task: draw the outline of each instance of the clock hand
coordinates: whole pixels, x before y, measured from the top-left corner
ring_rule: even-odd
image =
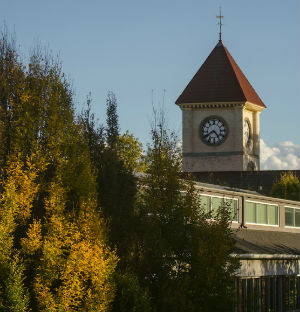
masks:
[[[216,136],[218,136],[218,135],[215,130],[213,130],[209,133],[215,133]]]
[[[205,138],[213,133],[215,133],[216,137],[217,136],[219,135],[213,130],[211,131],[205,135],[204,134],[204,138]]]

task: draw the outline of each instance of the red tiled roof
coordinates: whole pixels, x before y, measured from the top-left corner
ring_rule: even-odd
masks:
[[[219,42],[187,86],[177,100],[175,104],[188,103],[217,102],[224,102],[247,101],[265,108],[266,107],[253,88],[226,48],[220,40]]]

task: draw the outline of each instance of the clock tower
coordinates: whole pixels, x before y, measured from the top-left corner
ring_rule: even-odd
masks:
[[[259,170],[260,158],[259,148],[260,144],[260,126],[259,119],[261,111],[266,107],[253,88],[222,42],[220,34],[220,40],[175,103],[182,109],[182,138],[183,172],[197,172],[236,171]]]

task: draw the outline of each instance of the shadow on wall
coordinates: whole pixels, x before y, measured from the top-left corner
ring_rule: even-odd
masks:
[[[237,273],[239,276],[248,277],[270,276],[281,275],[297,275],[299,272],[299,259],[289,259],[285,260],[277,259],[242,259],[241,262],[241,266]]]

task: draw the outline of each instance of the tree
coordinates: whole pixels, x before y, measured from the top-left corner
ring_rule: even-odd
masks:
[[[29,295],[24,283],[25,275],[25,268],[19,251],[17,247],[16,241],[18,241],[18,227],[25,225],[30,217],[32,204],[37,191],[37,186],[34,181],[36,177],[37,173],[36,169],[28,159],[23,170],[22,163],[17,159],[13,159],[8,162],[8,166],[4,177],[2,171],[1,184],[0,215],[0,307],[1,311],[7,311],[22,312],[29,311]]]
[[[1,182],[0,187],[0,311],[108,311],[114,298],[115,288],[113,276],[118,260],[116,253],[107,245],[106,225],[97,202],[96,178],[91,161],[89,146],[82,123],[76,121],[73,104],[73,92],[62,71],[60,62],[36,49],[31,56],[29,64],[25,66],[20,60],[13,41],[9,39],[7,34],[3,33],[0,39],[0,141]]]
[[[1,287],[0,296],[0,306],[2,311],[14,311],[23,312],[31,310],[36,311],[87,311],[107,311],[114,298],[115,286],[112,279],[118,260],[116,254],[107,247],[104,222],[96,211],[95,202],[92,198],[80,207],[78,218],[66,209],[66,198],[64,190],[59,182],[51,183],[45,202],[45,216],[43,220],[32,218],[32,209],[35,196],[39,186],[36,182],[37,170],[30,159],[24,164],[18,158],[9,162],[9,166],[6,171],[8,177],[3,179],[0,207],[0,283]],[[26,227],[26,233],[25,237],[20,237],[19,227]]]
[[[132,260],[134,253],[133,247],[136,239],[136,229],[138,221],[135,210],[137,187],[137,180],[133,172],[143,170],[144,164],[142,158],[142,146],[136,138],[128,132],[122,135],[119,131],[116,96],[110,91],[107,98],[107,115],[105,127],[98,126],[91,111],[91,100],[89,96],[87,103],[87,109],[81,114],[80,118],[85,130],[85,135],[89,143],[92,162],[97,175],[98,197],[105,218],[108,222],[108,235],[111,246],[117,247],[117,253],[120,259],[118,267],[115,274],[115,278],[117,290],[116,298],[113,304],[113,311],[150,311],[150,300],[147,290],[139,283]]]
[[[286,172],[283,174],[281,174],[280,179],[275,182],[274,183],[271,190],[270,195],[271,196],[280,198],[293,200],[298,201],[300,200],[300,184],[299,179],[296,175],[291,172]]]
[[[65,202],[63,190],[58,184],[53,183],[49,192],[49,198],[45,201],[46,217],[39,233],[44,233],[36,245],[35,254],[40,254],[34,279],[34,291],[39,311],[79,311],[107,311],[114,298],[114,291],[115,287],[112,278],[117,262],[117,256],[105,246],[105,239],[103,221],[96,212],[93,201],[88,202],[81,207],[78,219],[74,219],[73,215],[65,212]],[[32,232],[33,226],[28,233],[28,237],[22,241],[24,249],[28,246],[33,246],[36,239],[32,242]]]
[[[113,304],[112,312],[125,312],[129,311],[134,312],[152,312],[151,304],[151,300],[148,291],[143,288],[140,284],[137,276],[133,273],[125,270],[126,271],[121,271],[116,273],[117,288],[116,298]]]
[[[40,156],[34,160],[36,165],[42,165],[39,171],[40,187],[40,202],[42,202],[43,192],[48,188],[47,184],[55,177],[61,178],[64,187],[68,189],[68,206],[72,209],[80,205],[80,201],[85,199],[97,189],[92,171],[88,146],[81,125],[76,123],[73,104],[73,91],[63,73],[60,61],[53,58],[50,54],[42,53],[40,48],[36,48],[31,55],[27,66],[21,62],[15,47],[14,40],[9,39],[8,34],[2,31],[0,43],[0,138],[2,143],[0,147],[0,163],[5,169],[5,164],[10,155],[19,154],[24,160],[33,153]],[[36,204],[36,211],[42,213],[40,205]]]
[[[19,57],[16,50],[14,38],[10,38],[6,29],[1,32],[0,39],[0,116],[0,140],[2,143],[0,147],[0,162],[1,166],[4,166],[8,156],[11,152],[13,141],[15,137],[13,134],[16,130],[15,121],[17,115],[15,112],[16,109],[26,97],[21,88],[24,84],[24,65],[19,61]]]
[[[106,122],[107,125],[106,130],[106,141],[107,143],[110,148],[114,148],[116,146],[119,134],[119,128],[117,110],[117,102],[116,97],[114,93],[110,91],[109,93],[108,91],[106,102],[107,106],[106,117],[107,115]]]
[[[118,255],[120,256],[120,266],[125,262],[129,252],[131,238],[134,206],[137,187],[136,184],[136,179],[133,174],[133,169],[125,166],[124,162],[119,155],[119,137],[120,139],[117,110],[117,101],[115,95],[109,91],[107,99],[107,122],[106,127],[95,129],[95,125],[93,117],[88,110],[83,114],[83,118],[85,127],[85,132],[91,147],[91,157],[94,161],[93,165],[97,175],[97,180],[98,202],[102,209],[104,216],[108,222],[108,235],[111,246],[117,248]],[[125,154],[121,153],[125,159]]]
[[[225,206],[221,207],[213,222],[209,221],[210,217],[200,205],[194,183],[191,179],[185,181],[181,179],[181,159],[176,137],[166,129],[164,115],[156,117],[152,131],[152,144],[148,146],[146,175],[141,182],[142,187],[139,194],[140,231],[136,245],[136,270],[142,285],[149,287],[153,308],[159,311],[182,311],[183,307],[188,311],[223,311],[232,307],[233,294],[232,289],[234,273],[238,266],[238,262],[230,257],[234,244],[233,234],[230,228],[230,216]]]
[[[145,172],[146,168],[146,164],[144,160],[143,154],[143,150],[141,142],[131,134],[127,130],[124,134],[119,136],[118,139],[118,150],[117,148],[119,158],[122,160],[124,165],[126,169],[131,170],[135,172]]]

